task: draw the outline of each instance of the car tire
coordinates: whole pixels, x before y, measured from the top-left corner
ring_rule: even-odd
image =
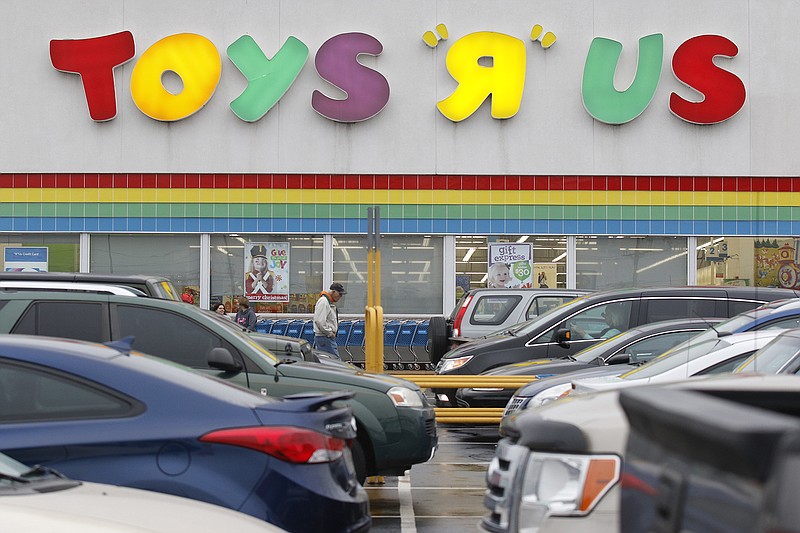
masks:
[[[365,451],[362,445],[358,439],[355,439],[352,444],[351,448],[351,452],[353,460],[357,482],[363,486],[367,477],[367,464]]]
[[[429,326],[429,352],[431,363],[435,366],[440,361],[442,357],[448,350],[448,342],[447,323],[445,317],[441,316],[435,316],[430,319]]]

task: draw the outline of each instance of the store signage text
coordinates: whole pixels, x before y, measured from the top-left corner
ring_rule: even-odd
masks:
[[[138,109],[151,118],[163,121],[181,120],[200,110],[212,97],[222,74],[221,58],[214,44],[202,35],[183,33],[165,37],[148,48],[138,59],[131,73],[131,96]],[[436,104],[440,114],[457,123],[471,116],[491,95],[491,115],[499,120],[513,117],[519,110],[523,96],[527,54],[525,42],[510,35],[486,31],[471,33],[455,41],[446,55],[446,68],[458,85],[451,95]],[[333,99],[315,89],[310,103],[315,111],[330,120],[349,123],[367,120],[378,114],[390,100],[390,85],[382,74],[357,62],[360,55],[381,55],[384,46],[371,35],[355,32],[336,35],[324,42],[315,54],[315,68],[321,77],[348,95],[343,99]],[[629,87],[621,92],[614,87],[614,76],[623,45],[615,40],[598,37],[592,41],[585,61],[581,91],[585,110],[596,120],[610,124],[623,124],[635,119],[649,106],[660,81],[664,53],[662,33],[641,37],[636,74]],[[732,117],[745,105],[746,89],[740,78],[712,63],[716,56],[732,58],[739,53],[735,43],[720,35],[700,35],[684,41],[673,54],[672,71],[679,81],[702,95],[702,100],[693,103],[672,92],[668,107],[677,118],[696,124],[714,124]],[[249,82],[242,94],[229,104],[238,118],[251,123],[260,120],[289,90],[310,56],[307,45],[290,36],[273,57],[269,59],[250,36],[243,35],[227,48],[227,56]],[[125,32],[85,39],[50,41],[50,60],[57,70],[80,74],[91,118],[97,121],[112,120],[116,115],[114,68],[132,60],[136,52],[132,32]],[[179,75],[184,87],[175,95],[165,88],[161,78],[169,71]],[[480,64],[478,60],[491,57],[491,66]]]

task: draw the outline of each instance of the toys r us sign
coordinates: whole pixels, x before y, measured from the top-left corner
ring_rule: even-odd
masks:
[[[211,99],[222,75],[221,57],[214,43],[199,34],[183,33],[167,36],[149,47],[136,62],[131,75],[131,98],[140,111],[158,121],[177,121],[196,113]],[[501,33],[482,31],[466,35],[455,41],[446,55],[446,68],[458,85],[451,95],[436,104],[441,114],[455,123],[470,117],[491,95],[491,117],[499,119],[513,118],[521,106],[526,74],[526,45],[521,39]],[[379,56],[384,47],[376,37],[355,32],[335,35],[322,44],[315,55],[315,67],[321,77],[348,95],[343,99],[333,99],[316,90],[312,92],[311,107],[328,120],[350,123],[367,120],[379,114],[390,99],[390,85],[382,73],[358,63],[361,55]],[[637,118],[650,104],[660,81],[664,55],[663,34],[657,33],[640,38],[636,75],[628,88],[620,92],[614,85],[614,76],[622,49],[622,43],[602,37],[593,38],[584,65],[581,92],[585,110],[596,120],[610,124],[624,124]],[[688,39],[673,52],[672,71],[678,80],[702,96],[694,103],[672,92],[668,107],[677,118],[696,124],[715,124],[731,118],[744,106],[747,90],[739,77],[713,63],[715,56],[734,58],[739,50],[732,41],[720,35],[701,35]],[[230,103],[231,110],[244,122],[259,121],[287,92],[306,63],[310,49],[296,37],[289,37],[272,58],[268,58],[250,35],[243,35],[227,48],[227,56],[249,83],[241,95]],[[135,57],[135,42],[130,30],[88,39],[50,41],[50,59],[57,70],[80,74],[91,118],[96,121],[112,120],[116,115],[114,69]],[[184,87],[175,95],[164,87],[161,76],[172,71],[181,78]],[[491,58],[490,65],[478,62],[483,58]]]

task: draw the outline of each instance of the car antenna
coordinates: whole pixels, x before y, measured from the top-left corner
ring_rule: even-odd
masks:
[[[120,339],[103,343],[104,345],[117,350],[121,354],[125,355],[129,355],[133,348],[132,347],[135,337],[131,335]]]
[[[712,323],[708,321],[709,320],[705,317],[701,317],[693,308],[692,312],[695,316],[704,322],[710,329],[714,330],[718,338],[729,335],[730,333],[725,332],[727,333],[722,334],[716,329]]]

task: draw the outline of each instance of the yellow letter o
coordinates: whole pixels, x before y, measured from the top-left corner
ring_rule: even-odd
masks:
[[[203,107],[211,98],[219,82],[221,74],[221,58],[214,44],[206,38],[196,34],[182,33],[169,36],[156,42],[144,52],[134,67],[131,77],[131,95],[135,105],[146,115],[159,121],[175,121],[188,117]],[[169,70],[180,76],[183,83],[183,90],[177,94],[170,93],[162,84],[162,75]]]

